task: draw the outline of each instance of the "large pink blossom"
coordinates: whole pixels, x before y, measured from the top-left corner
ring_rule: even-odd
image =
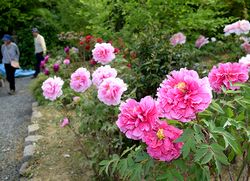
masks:
[[[206,44],[210,43],[209,42],[208,38],[207,38],[202,35],[200,35],[198,39],[197,39],[195,43],[195,47],[199,48],[199,49]]]
[[[147,145],[147,153],[153,158],[161,161],[165,161],[169,162],[172,160],[176,159],[180,156],[181,152],[181,147],[182,149],[183,143],[181,142],[175,143],[174,141],[180,137],[182,135],[183,131],[173,126],[167,124],[166,122],[162,121],[158,121],[155,125],[150,131],[145,133],[144,140],[144,141]]]
[[[62,90],[62,87],[64,83],[64,81],[59,77],[54,76],[56,77],[52,78],[49,78],[43,82],[42,86],[43,94],[46,100],[47,99],[48,99],[52,101],[57,100],[55,99],[59,97],[63,94]]]
[[[102,83],[104,79],[112,77],[116,77],[117,75],[117,73],[116,69],[110,67],[110,65],[104,65],[106,66],[102,66],[96,69],[92,75],[92,80],[93,84],[97,87]]]
[[[157,118],[158,120],[159,112],[158,107],[155,100],[152,97],[148,96],[144,98],[139,102],[133,99],[129,99],[125,102],[123,102],[120,106],[120,113],[118,117],[118,119],[116,123],[119,128],[128,138],[136,140],[143,139],[144,135],[145,132],[150,131],[156,122]]]
[[[87,90],[91,85],[92,83],[90,79],[90,72],[85,68],[79,68],[71,75],[70,86],[74,91],[79,92],[83,92]]]
[[[185,44],[186,40],[186,36],[182,33],[181,32],[174,34],[170,39],[170,41],[171,45],[176,46],[178,44]]]
[[[95,47],[92,51],[93,59],[99,63],[103,64],[104,65],[109,63],[114,59],[115,59],[114,47],[109,43],[96,43]]]
[[[162,83],[158,89],[157,95],[159,104],[162,110],[162,116],[167,117],[165,118],[171,119],[178,120],[182,122],[187,122],[191,120],[196,118],[196,113],[204,111],[208,107],[211,102],[212,98],[212,93],[210,85],[207,77],[200,79],[196,71],[184,69],[183,68],[178,71],[172,71]]]
[[[246,56],[241,58],[240,60],[239,58],[239,63],[243,64],[249,67],[247,68],[250,68],[250,54],[246,55]]]
[[[98,89],[98,96],[99,100],[106,104],[107,105],[116,105],[120,104],[121,100],[121,97],[124,91],[125,92],[127,90],[127,86],[123,81],[122,79],[118,78],[111,77],[106,79],[105,79],[100,85]]]
[[[225,35],[227,36],[234,33],[234,34],[238,35],[243,34],[248,34],[250,30],[250,25],[249,21],[245,20],[241,20],[236,22],[225,26],[224,31]]]
[[[222,63],[217,66],[219,67],[214,66],[208,75],[210,84],[214,91],[220,93],[222,89],[222,85],[223,86],[227,89],[235,90],[240,88],[238,86],[234,86],[233,84],[238,83],[243,83],[247,81],[249,77],[248,74],[248,70],[247,66],[240,63],[233,63],[227,62],[229,63]]]

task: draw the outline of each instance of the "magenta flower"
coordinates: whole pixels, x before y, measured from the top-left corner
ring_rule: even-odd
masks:
[[[120,108],[120,113],[118,117],[118,119],[116,123],[122,133],[123,132],[126,136],[126,137],[131,139],[138,140],[143,139],[145,132],[146,132],[150,131],[155,124],[157,119],[158,119],[159,114],[158,107],[155,100],[152,97],[148,96],[144,98],[139,102],[133,99],[129,99],[121,104],[119,110]]]
[[[210,84],[214,91],[220,93],[222,89],[222,85],[223,86],[227,89],[236,90],[240,88],[238,86],[234,86],[233,84],[238,83],[243,83],[247,81],[249,77],[248,74],[248,70],[247,66],[240,63],[233,63],[227,62],[229,63],[222,63],[218,65],[218,69],[216,66],[213,67],[208,76]]]
[[[147,153],[153,158],[161,161],[165,161],[169,162],[172,160],[176,159],[180,156],[181,152],[181,147],[182,149],[183,143],[181,142],[175,143],[174,141],[180,137],[182,135],[183,131],[173,126],[167,124],[166,122],[162,121],[158,121],[155,125],[150,131],[145,133],[144,141],[147,145]]]
[[[61,126],[62,128],[68,125],[69,125],[70,122],[68,118],[65,117],[61,122],[60,124],[60,128]]]
[[[162,110],[162,116],[163,116],[169,119],[178,120],[182,122],[188,122],[196,118],[196,113],[204,111],[208,107],[212,100],[212,90],[209,84],[208,78],[207,77],[200,79],[196,71],[185,69],[183,68],[178,71],[172,71],[167,77],[161,84],[159,89],[157,93],[159,105]]]
[[[41,60],[40,67],[42,69],[44,69],[46,64],[47,63],[43,60],[42,62]]]
[[[68,46],[64,48],[64,52],[68,54],[70,50],[69,46]]]
[[[43,61],[46,63],[47,63],[50,57],[49,55],[46,55]]]
[[[59,97],[63,94],[62,90],[62,87],[64,83],[64,81],[59,77],[54,76],[56,77],[52,78],[49,78],[43,82],[42,86],[43,94],[46,100],[47,99],[48,99],[52,101],[57,100],[55,99]]]
[[[53,68],[54,72],[58,72],[60,68],[60,65],[57,63],[56,62],[53,66]]]
[[[68,59],[66,59],[62,62],[66,65],[69,65],[70,64],[70,60]]]
[[[246,56],[241,58],[240,60],[239,58],[239,63],[246,65],[250,70],[250,54],[249,54],[247,55]]]
[[[87,69],[83,68],[79,68],[71,75],[70,86],[74,91],[79,92],[83,92],[87,90],[91,85],[92,83],[90,79],[90,73]]]
[[[200,48],[206,44],[210,43],[209,42],[208,38],[203,37],[205,36],[200,35],[198,39],[197,39],[195,43],[195,47],[200,49]]]
[[[174,34],[170,39],[170,41],[171,45],[176,46],[178,44],[185,44],[186,40],[186,36],[182,33],[181,32]]]
[[[229,25],[226,25],[224,29],[225,36],[227,36],[234,33],[234,34],[238,35],[243,34],[248,34],[250,30],[250,25],[249,21],[245,20],[242,20],[238,21]]]
[[[92,79],[93,83],[96,87],[100,87],[99,86],[104,80],[104,79],[112,77],[116,78],[115,77],[117,76],[117,72],[116,69],[110,67],[110,65],[104,65],[106,66],[102,66],[96,69],[92,75]]]
[[[98,92],[98,96],[99,100],[107,105],[117,105],[120,103],[122,94],[127,90],[127,86],[123,81],[122,79],[118,78],[111,77],[106,79],[99,85]]]
[[[109,63],[114,59],[115,59],[114,47],[109,43],[96,43],[95,47],[92,51],[93,59],[99,63],[103,64],[104,65]]]
[[[48,76],[50,73],[49,69],[47,68],[44,69],[44,74]]]

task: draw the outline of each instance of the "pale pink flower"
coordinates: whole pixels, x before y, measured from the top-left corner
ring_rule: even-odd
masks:
[[[161,84],[159,89],[157,93],[159,105],[162,110],[162,116],[167,117],[165,118],[171,119],[178,120],[182,122],[187,122],[196,118],[196,113],[204,111],[208,107],[212,100],[212,90],[209,84],[208,78],[207,77],[200,79],[196,71],[184,69],[183,68],[178,71],[172,71],[167,77]]]
[[[59,77],[54,76],[56,77],[52,78],[49,78],[43,82],[42,86],[43,94],[46,100],[47,99],[48,99],[52,101],[57,100],[55,99],[59,97],[63,94],[62,90],[62,87],[64,83],[64,81]]]
[[[92,51],[93,59],[99,63],[103,64],[104,65],[109,63],[114,59],[115,59],[114,47],[109,43],[96,43],[95,47]]]
[[[249,77],[248,74],[248,70],[247,66],[240,63],[233,63],[227,62],[229,63],[222,63],[218,65],[218,69],[216,66],[213,67],[208,76],[210,84],[214,91],[220,93],[222,89],[222,85],[223,86],[227,89],[236,90],[240,88],[238,86],[234,86],[235,83],[243,83],[247,81]]]
[[[165,161],[169,162],[172,160],[176,159],[180,156],[181,152],[181,147],[182,149],[183,143],[181,142],[175,143],[174,141],[180,137],[182,135],[183,131],[173,126],[167,124],[166,122],[162,121],[158,121],[155,125],[150,131],[145,133],[144,140],[143,140],[147,145],[147,153],[153,158],[161,161]]]
[[[199,48],[199,49],[206,44],[210,43],[209,42],[208,38],[207,38],[202,35],[200,35],[198,39],[197,39],[195,43],[195,47]]]
[[[247,68],[250,68],[250,54],[246,55],[246,56],[241,58],[240,60],[239,58],[239,63],[241,63],[249,67]]]
[[[70,86],[74,91],[79,92],[83,92],[87,90],[91,85],[92,83],[90,79],[90,72],[85,68],[79,68],[71,75]]]
[[[144,98],[139,102],[133,99],[129,99],[121,104],[119,110],[120,108],[120,113],[118,117],[118,119],[116,123],[120,130],[122,132],[127,136],[125,137],[136,140],[143,139],[144,135],[144,133],[150,131],[156,122],[160,113],[156,102],[152,97],[148,96]]]
[[[62,121],[61,119],[60,126],[61,128],[62,126],[62,128],[68,125],[69,125],[70,122],[68,118],[65,117]]]
[[[116,69],[110,67],[110,65],[104,65],[106,66],[102,66],[96,69],[92,75],[92,80],[93,84],[97,87],[99,87],[99,86],[106,78],[115,77],[117,76],[117,72]]]
[[[244,42],[241,46],[244,51],[248,54],[250,54],[250,46],[249,42]]]
[[[170,39],[170,41],[171,45],[176,46],[178,44],[185,44],[186,40],[186,36],[182,33],[181,32],[174,34]]]
[[[236,22],[225,26],[224,30],[225,36],[227,36],[234,33],[234,34],[238,35],[243,34],[248,34],[250,30],[250,25],[249,21],[245,20],[241,20]]]
[[[120,103],[122,94],[127,90],[127,86],[123,81],[122,79],[118,78],[111,77],[106,79],[100,84],[100,85],[98,89],[98,96],[99,100],[106,104],[107,105],[117,105]]]
[[[81,98],[79,96],[75,96],[74,98],[73,96],[73,100],[76,104],[77,103],[79,102]]]
[[[70,60],[68,59],[66,59],[62,62],[66,65],[69,65],[70,64]]]

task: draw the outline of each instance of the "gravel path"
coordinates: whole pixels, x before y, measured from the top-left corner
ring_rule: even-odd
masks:
[[[27,133],[27,127],[30,121],[30,117],[32,112],[31,106],[33,99],[29,92],[28,87],[31,78],[20,78],[16,79],[16,84],[17,94],[13,96],[8,96],[7,91],[8,83],[5,83],[5,87],[0,87],[0,180],[3,181],[5,180],[14,181],[18,180],[18,175],[19,177],[18,171],[21,163],[23,147],[24,139]]]

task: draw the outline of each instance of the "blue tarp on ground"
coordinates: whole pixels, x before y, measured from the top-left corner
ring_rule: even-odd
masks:
[[[17,69],[15,73],[15,77],[20,77],[31,76],[36,72],[33,70],[29,70]],[[6,74],[5,69],[3,64],[0,64],[0,74],[3,76],[7,75]]]

